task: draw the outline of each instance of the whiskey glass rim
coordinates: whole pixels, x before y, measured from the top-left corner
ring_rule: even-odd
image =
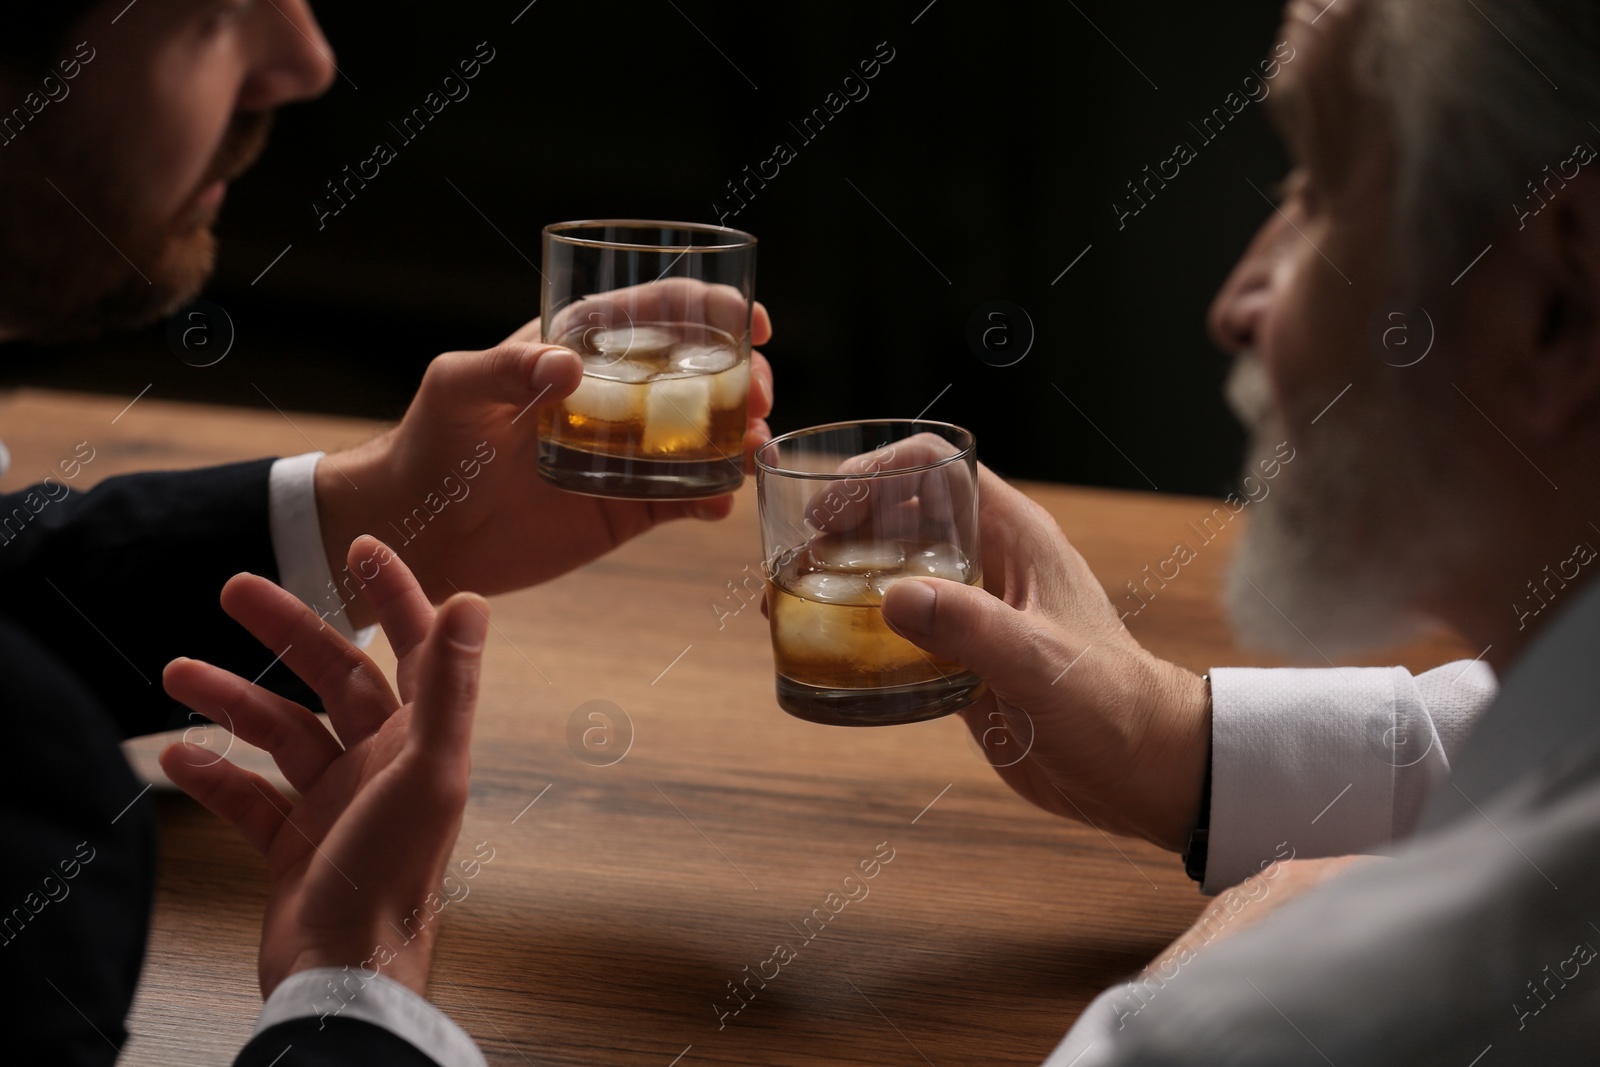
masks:
[[[754,249],[758,239],[748,232],[713,224],[665,220],[618,218],[579,220],[549,224],[542,229],[544,238],[580,247],[617,250],[715,253]],[[716,235],[726,238],[724,242],[705,244],[662,244],[654,242],[634,242],[579,235],[584,230],[598,230],[604,228],[674,230]]]
[[[948,431],[944,438],[958,449],[954,454],[932,461],[901,468],[865,471],[847,476],[856,479],[878,479],[903,476],[942,468],[956,462],[965,462],[974,459],[976,450],[976,436],[969,430],[955,424],[936,420],[896,418],[845,420],[794,430],[773,438],[759,447],[753,455],[759,474],[801,480],[833,481],[840,478],[839,472],[797,470],[771,461],[779,446],[803,438],[849,428],[876,425],[927,428]],[[903,440],[915,435],[919,430],[911,429],[896,440]]]

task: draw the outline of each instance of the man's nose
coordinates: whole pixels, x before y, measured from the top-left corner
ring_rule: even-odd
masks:
[[[320,96],[331,86],[336,70],[332,50],[306,0],[277,0],[273,4],[255,9],[259,27],[253,68],[240,96],[239,107],[249,110],[268,110],[287,104]]]
[[[1271,299],[1272,250],[1279,245],[1280,233],[1287,225],[1279,213],[1275,212],[1263,224],[1214,299],[1208,314],[1208,328],[1214,342],[1225,352],[1234,353],[1255,348],[1259,329]]]

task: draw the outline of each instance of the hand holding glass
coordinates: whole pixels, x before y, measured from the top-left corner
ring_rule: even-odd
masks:
[[[544,230],[542,328],[544,341],[570,348],[584,360],[584,375],[576,391],[540,414],[539,474],[562,488],[591,495],[635,499],[682,499],[723,495],[742,484],[750,367],[755,238],[740,231],[700,224],[612,220],[557,224]]]
[[[833,725],[882,725],[920,721],[955,712],[980,697],[984,683],[955,663],[935,659],[888,628],[881,611],[882,596],[893,582],[924,575],[981,586],[975,444],[970,432],[948,424],[908,419],[830,424],[777,437],[755,453],[779,705],[800,718]]]

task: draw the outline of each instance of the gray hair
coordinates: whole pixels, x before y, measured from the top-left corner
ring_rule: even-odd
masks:
[[[1555,170],[1583,141],[1600,148],[1600,131],[1590,121],[1600,118],[1600,4],[1592,0],[1373,0],[1362,48],[1375,87],[1390,109],[1397,146],[1396,207],[1402,263],[1420,298],[1445,295],[1453,278],[1507,226],[1519,222],[1518,205],[1538,206],[1529,182],[1545,197],[1565,187]]]

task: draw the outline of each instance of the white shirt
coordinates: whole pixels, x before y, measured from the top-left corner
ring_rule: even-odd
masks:
[[[279,578],[279,585],[316,611],[343,636],[364,649],[376,633],[376,626],[369,626],[358,632],[350,626],[329,567],[321,533],[314,490],[314,472],[323,453],[317,452],[274,461],[269,473],[269,523]]]
[[[1246,930],[1201,948],[1098,997],[1047,1061],[1047,1067],[1122,1067],[1164,1064],[1294,1065],[1521,1064],[1595,1063],[1600,1055],[1600,802],[1600,583],[1590,583],[1534,641],[1506,678],[1504,688],[1464,745],[1461,723],[1432,721],[1426,706],[1412,712],[1402,692],[1395,713],[1409,716],[1410,737],[1437,741],[1452,766],[1419,807],[1415,781],[1446,768],[1374,770],[1357,742],[1369,713],[1363,704],[1313,709],[1317,723],[1274,725],[1257,740],[1277,746],[1305,777],[1268,768],[1252,819],[1309,856],[1335,839],[1341,849],[1366,837],[1379,844],[1386,820],[1396,833],[1415,832],[1393,854],[1291,901]],[[1301,817],[1349,780],[1352,791],[1314,825]],[[1236,893],[1240,912],[1272,891],[1265,879],[1255,877]],[[1241,816],[1251,785],[1233,772],[1227,810]],[[1250,847],[1236,836],[1226,853],[1235,873]],[[1330,832],[1320,826],[1354,796],[1343,824]],[[1445,721],[1469,713],[1447,689]],[[1386,776],[1392,810],[1382,811]]]
[[[300,971],[285,979],[265,1002],[253,1035],[258,1035],[280,1023],[305,1017],[358,1019],[380,1027],[405,1040],[444,1067],[487,1067],[485,1059],[468,1034],[427,1000],[400,983],[380,974],[367,978],[347,968],[324,967]]]

